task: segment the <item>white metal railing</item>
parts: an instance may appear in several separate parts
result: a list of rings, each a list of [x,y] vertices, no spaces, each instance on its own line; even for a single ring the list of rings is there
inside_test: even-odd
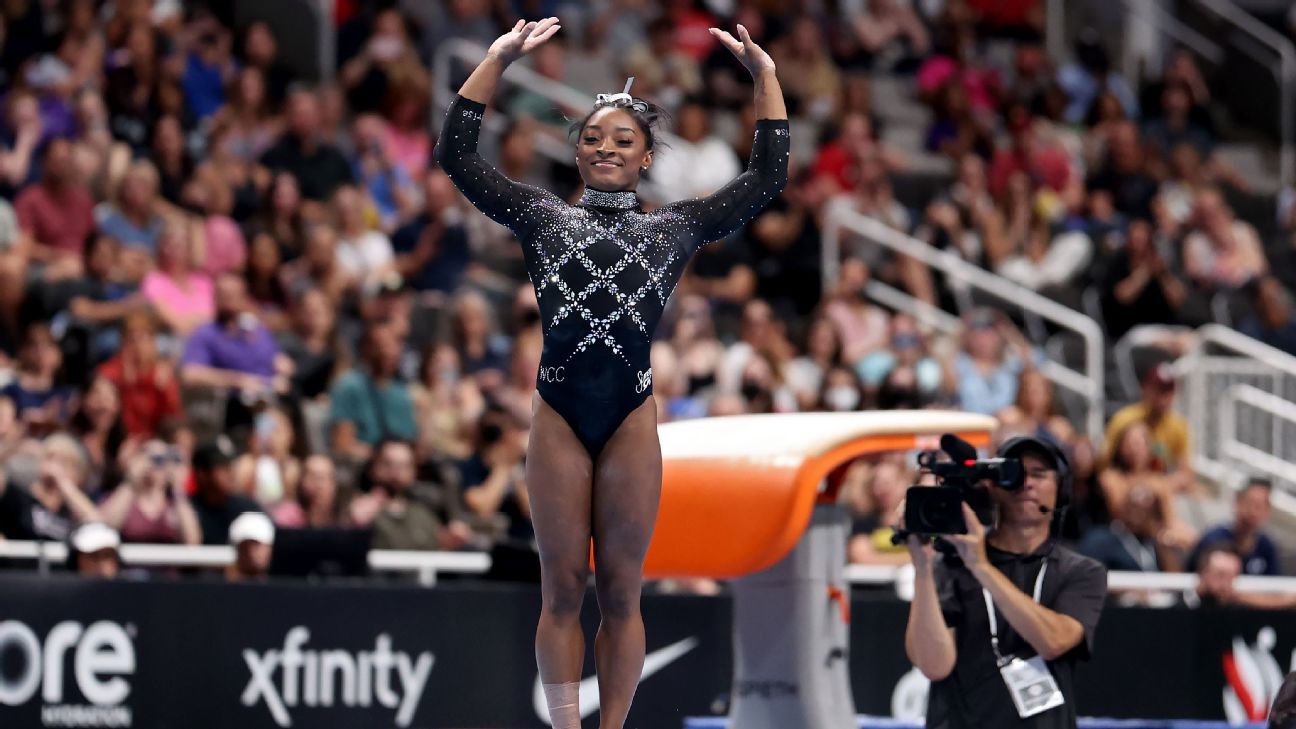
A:
[[[1240,485],[1240,478],[1252,470],[1262,470],[1275,478],[1275,506],[1296,515],[1296,493],[1296,418],[1291,417],[1296,403],[1296,358],[1225,326],[1210,324],[1197,329],[1197,342],[1191,351],[1175,363],[1183,382],[1180,407],[1189,423],[1194,468],[1203,475],[1230,488]]]
[[[489,554],[472,552],[411,551],[402,550],[373,550],[368,553],[368,565],[373,571],[409,573],[415,574],[420,584],[427,586],[435,585],[439,573],[482,574],[490,570],[491,560]],[[140,567],[174,567],[223,568],[233,563],[235,556],[234,547],[227,545],[122,544],[120,551],[123,564]],[[0,559],[32,560],[58,563],[67,559],[67,544],[60,542],[13,541],[0,541]]]
[[[886,284],[872,279],[865,287],[865,294],[871,299],[887,307],[907,312],[920,324],[948,335],[957,335],[963,328],[962,321],[957,317],[939,308]]]
[[[1104,423],[1103,401],[1104,397],[1104,335],[1101,326],[1088,316],[1053,301],[1019,284],[985,270],[948,251],[941,250],[877,221],[850,210],[836,209],[827,219],[823,235],[822,262],[824,290],[831,290],[837,277],[840,264],[841,238],[846,229],[898,254],[908,256],[944,273],[955,284],[977,289],[1078,335],[1084,342],[1084,371],[1078,371],[1050,359],[1042,369],[1043,374],[1056,384],[1081,396],[1086,402],[1085,432],[1097,442],[1101,440]],[[921,319],[928,313],[916,307],[911,313]],[[894,294],[883,292],[894,300]]]
[[[1198,575],[1190,573],[1139,572],[1112,571],[1108,573],[1108,588],[1115,591],[1138,590],[1181,592],[1194,589],[1198,583]],[[912,579],[908,575],[912,570],[910,565],[891,566],[887,565],[849,565],[845,571],[845,579],[852,584],[879,586],[891,585],[903,580]],[[1242,593],[1296,595],[1296,577],[1247,576],[1238,576],[1233,587]]]
[[[1131,329],[1117,341],[1113,348],[1113,356],[1120,385],[1124,395],[1129,401],[1139,398],[1140,386],[1134,356],[1134,350],[1161,346],[1169,340],[1183,335],[1191,329],[1187,327],[1154,324],[1137,326]]]
[[[1296,403],[1246,384],[1235,384],[1228,388],[1220,413],[1220,455],[1236,464],[1245,464],[1253,472],[1260,472],[1283,484],[1285,488],[1274,489],[1272,496],[1274,506],[1288,513],[1296,514],[1296,494],[1292,491],[1296,484],[1296,464],[1268,450],[1263,450],[1246,441],[1238,431],[1241,406],[1261,412],[1271,419],[1280,436],[1287,432],[1296,438]]]
[[[416,573],[423,585],[434,586],[437,573],[483,574],[490,569],[490,556],[482,553],[425,551],[374,550],[369,553],[369,566],[376,571]],[[123,544],[121,548],[122,564],[138,567],[185,567],[222,568],[234,562],[234,548],[226,545],[202,545]],[[1197,575],[1188,573],[1109,572],[1108,582],[1110,589],[1189,590],[1197,585]],[[67,545],[61,542],[3,541],[0,545],[0,559],[63,561],[67,559]],[[889,585],[902,578],[910,566],[848,565],[845,571],[845,579],[852,584],[869,585]],[[1274,577],[1242,576],[1237,579],[1235,586],[1240,592],[1279,594],[1296,594],[1296,577]]]

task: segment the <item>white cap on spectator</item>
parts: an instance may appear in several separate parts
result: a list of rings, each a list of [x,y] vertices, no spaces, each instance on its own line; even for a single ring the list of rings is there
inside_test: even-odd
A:
[[[117,531],[105,524],[98,522],[92,522],[83,525],[74,531],[71,537],[71,544],[76,553],[91,554],[106,549],[119,550],[121,543],[120,537]]]
[[[274,545],[275,527],[268,516],[260,512],[245,512],[237,517],[231,524],[229,531],[229,543],[236,546],[245,541],[252,541],[268,545]]]

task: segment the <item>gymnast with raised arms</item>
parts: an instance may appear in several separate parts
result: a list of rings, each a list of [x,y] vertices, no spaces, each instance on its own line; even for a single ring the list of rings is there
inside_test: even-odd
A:
[[[734,54],[753,76],[757,122],[748,170],[706,198],[679,201],[645,213],[634,190],[652,163],[659,108],[630,94],[630,82],[621,93],[598,94],[591,111],[575,124],[575,161],[586,188],[578,204],[570,205],[549,191],[511,181],[483,160],[477,149],[482,117],[506,66],[542,45],[561,28],[557,17],[518,23],[494,42],[452,102],[434,155],[437,161],[464,195],[487,216],[512,230],[520,242],[542,314],[543,346],[525,466],[542,574],[542,607],[536,634],[536,657],[553,728],[580,729],[578,690],[586,645],[579,617],[589,575],[590,539],[601,623],[594,643],[602,729],[623,729],[644,662],[645,639],[640,607],[643,566],[659,508],[662,468],[649,356],[652,336],[669,297],[690,258],[704,244],[724,238],[752,220],[786,185],[790,138],[787,116],[773,61],[739,24],[736,37],[715,27],[709,31]]]

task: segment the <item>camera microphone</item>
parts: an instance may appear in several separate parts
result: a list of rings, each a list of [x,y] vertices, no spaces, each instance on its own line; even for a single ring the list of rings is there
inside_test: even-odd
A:
[[[952,460],[961,464],[978,460],[977,450],[971,444],[951,433],[941,435],[940,442],[941,450],[948,454]]]

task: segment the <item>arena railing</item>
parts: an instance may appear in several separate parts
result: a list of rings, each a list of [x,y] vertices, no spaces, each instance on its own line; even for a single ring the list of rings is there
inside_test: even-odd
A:
[[[1292,440],[1296,438],[1296,403],[1247,384],[1236,384],[1228,387],[1220,414],[1220,455],[1236,464],[1245,464],[1253,474],[1267,476],[1283,488],[1275,488],[1271,494],[1274,507],[1291,514],[1296,514],[1296,483],[1296,466],[1285,452],[1291,449]],[[1246,441],[1242,409],[1248,409],[1266,419],[1274,430],[1274,443],[1280,443],[1280,456]]]
[[[421,585],[434,586],[441,573],[464,574],[482,574],[490,569],[491,559],[488,554],[476,552],[409,551],[403,550],[371,550],[368,554],[368,565],[372,571],[414,574]],[[227,545],[193,545],[125,544],[121,548],[121,557],[123,565],[146,568],[154,567],[223,568],[233,563],[235,555],[234,547]],[[0,559],[29,560],[42,564],[63,563],[67,558],[67,545],[61,542],[45,541],[0,541]]]
[[[430,587],[436,585],[438,575],[443,573],[481,575],[490,570],[491,560],[489,554],[462,552],[373,550],[369,554],[369,567],[376,572],[416,574],[420,584]],[[121,547],[122,564],[132,567],[181,567],[218,569],[230,565],[235,557],[233,547],[223,545],[207,546],[145,544],[126,544]],[[1114,590],[1184,591],[1196,586],[1197,578],[1195,574],[1181,573],[1109,572],[1108,586]],[[67,546],[60,542],[0,541],[0,559],[43,561],[47,563],[61,563],[67,559]],[[852,565],[847,567],[845,576],[850,583],[863,586],[888,586],[906,578],[904,573],[911,572],[910,566]],[[1237,579],[1235,586],[1239,592],[1296,595],[1296,577],[1268,577],[1244,576]]]
[[[1085,345],[1083,371],[1078,371],[1060,362],[1048,359],[1041,369],[1044,375],[1057,385],[1080,396],[1086,403],[1085,432],[1097,442],[1102,438],[1104,419],[1104,335],[1101,326],[1094,319],[1047,298],[1026,287],[967,262],[953,253],[935,248],[922,241],[853,211],[838,208],[828,216],[822,238],[822,262],[824,291],[831,290],[838,275],[843,231],[848,230],[898,254],[910,257],[945,274],[955,286],[978,290],[1020,310],[1027,316],[1037,317],[1079,336]],[[909,297],[907,312],[930,324],[940,326],[943,322],[930,316],[930,312]],[[904,304],[907,294],[892,289],[882,292],[898,304]],[[959,296],[959,306],[963,308],[970,305],[970,297]]]
[[[1127,591],[1182,592],[1194,589],[1200,581],[1195,573],[1141,572],[1112,571],[1108,573],[1108,588],[1113,591]],[[845,576],[850,583],[860,585],[887,586],[912,578],[905,575],[913,569],[908,565],[895,566],[887,565],[852,565],[847,567]],[[1234,583],[1235,590],[1242,593],[1263,594],[1296,595],[1296,577],[1247,576],[1239,576]]]
[[[1288,513],[1296,515],[1296,358],[1228,327],[1210,323],[1196,330],[1196,344],[1174,364],[1183,381],[1181,408],[1189,423],[1194,468],[1204,476],[1234,489],[1243,479],[1257,472],[1274,478],[1274,506]]]

